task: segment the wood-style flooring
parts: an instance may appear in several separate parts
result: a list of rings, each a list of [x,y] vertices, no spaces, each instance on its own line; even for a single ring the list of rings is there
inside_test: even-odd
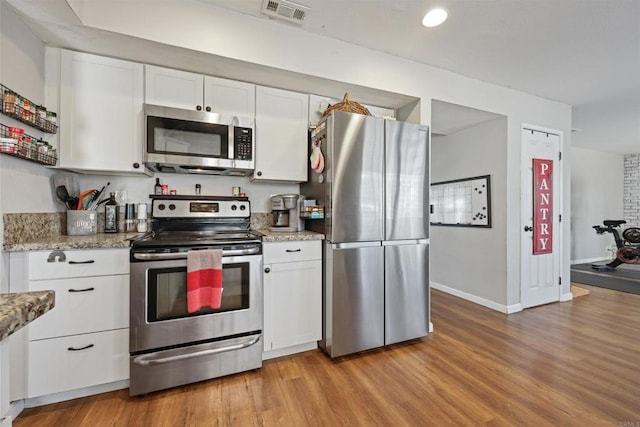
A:
[[[428,338],[332,361],[318,350],[266,361],[261,369],[150,394],[140,398],[132,398],[123,390],[25,410],[14,422],[14,426],[211,426],[215,425],[310,426],[441,426],[445,425],[538,426],[640,426],[640,296],[584,285],[591,293],[568,302],[545,305],[508,316],[432,289],[432,319],[436,330]]]

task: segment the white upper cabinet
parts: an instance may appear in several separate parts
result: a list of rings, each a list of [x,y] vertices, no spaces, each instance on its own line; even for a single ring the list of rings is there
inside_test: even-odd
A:
[[[141,173],[145,171],[142,165],[143,147],[143,65],[136,63],[71,51],[61,50],[60,89],[59,166],[63,168],[107,172]]]
[[[341,101],[343,100],[311,94],[309,97],[309,126],[312,127],[317,125],[323,119],[323,113],[329,106]],[[362,104],[368,109],[372,116],[381,117],[395,117],[395,110],[387,108],[366,105]]]
[[[303,182],[307,181],[308,145],[308,95],[284,90],[257,86],[256,91],[256,159],[253,180]]]
[[[145,103],[185,109],[204,110],[203,102],[204,84],[202,75],[188,72],[149,65],[145,65]]]
[[[146,65],[145,70],[145,103],[185,109],[219,113],[239,118],[239,126],[252,126],[255,115],[255,85],[248,83],[214,77],[178,70]]]
[[[205,108],[210,107],[212,112],[227,114],[240,117],[253,119],[255,117],[256,101],[256,86],[253,84],[237,81],[208,76],[204,76],[204,98]],[[240,125],[246,126],[241,123]]]

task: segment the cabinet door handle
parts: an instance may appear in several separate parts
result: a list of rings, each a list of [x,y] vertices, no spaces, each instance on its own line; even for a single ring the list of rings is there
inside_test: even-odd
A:
[[[67,263],[75,265],[78,264],[91,264],[95,262],[94,260],[89,260],[85,261],[70,261]]]
[[[208,106],[205,108],[207,112],[210,112],[211,111],[211,107],[209,106]]]
[[[197,104],[196,109],[197,111],[201,111],[202,110],[202,106],[198,105]]]
[[[262,176],[262,172],[261,171],[257,171],[256,175],[257,173],[257,176]]]
[[[68,292],[84,292],[96,290],[95,289],[94,287],[88,287],[90,288],[80,289],[69,289]]]
[[[265,268],[264,272],[267,273],[271,272],[270,271],[270,268]]]
[[[286,249],[286,252],[290,253],[301,252],[301,249]]]
[[[94,347],[94,344],[90,344],[88,345],[80,348],[68,347],[68,351],[79,351],[87,349]]]
[[[134,164],[133,162],[133,166],[136,170],[137,169],[140,167],[140,164],[136,162]]]

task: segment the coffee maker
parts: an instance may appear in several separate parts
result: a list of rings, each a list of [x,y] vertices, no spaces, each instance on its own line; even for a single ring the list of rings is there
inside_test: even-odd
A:
[[[294,232],[301,231],[305,229],[304,219],[300,217],[301,207],[304,203],[305,197],[297,194],[284,194],[280,195],[273,195],[270,199],[273,218],[273,227],[269,227],[271,232]]]

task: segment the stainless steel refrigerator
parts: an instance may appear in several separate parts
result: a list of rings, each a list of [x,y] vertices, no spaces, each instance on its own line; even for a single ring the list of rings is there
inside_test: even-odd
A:
[[[323,338],[319,345],[332,358],[428,335],[429,320],[429,280],[428,261],[429,157],[428,126],[414,124],[337,111],[332,111],[311,133],[311,145],[320,147],[324,156],[324,169],[320,174],[310,167],[308,182],[301,185],[301,193],[324,206],[324,219],[307,220],[307,228],[325,234],[323,270]]]

